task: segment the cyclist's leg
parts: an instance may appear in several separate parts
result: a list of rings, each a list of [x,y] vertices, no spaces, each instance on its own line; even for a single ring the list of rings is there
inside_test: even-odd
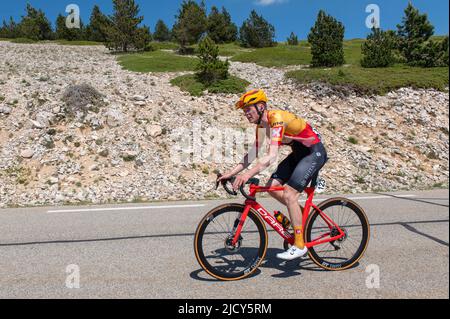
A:
[[[322,144],[311,147],[310,154],[302,159],[298,164],[286,186],[284,193],[284,198],[288,208],[291,220],[295,233],[295,247],[304,248],[302,222],[302,213],[299,207],[298,200],[300,195],[304,190],[318,171],[323,167],[326,162],[327,158],[326,152]]]
[[[308,185],[319,170],[324,166],[328,159],[326,151],[322,143],[319,143],[311,147],[311,151],[309,155],[304,157],[298,164],[295,169],[287,184],[294,189],[301,193]]]
[[[279,164],[276,171],[272,175],[266,186],[268,187],[270,186],[274,187],[281,186],[287,183],[295,169],[297,165],[298,161],[294,153],[292,153]],[[284,205],[286,205],[283,196],[283,191],[272,191],[268,193],[274,198]]]
[[[282,191],[272,191],[268,193],[275,199],[284,205],[286,205],[285,201],[284,200],[284,195],[283,197],[284,192]],[[278,187],[283,186],[284,182],[283,184],[281,180],[279,180],[271,178],[268,182],[266,186],[267,187]]]

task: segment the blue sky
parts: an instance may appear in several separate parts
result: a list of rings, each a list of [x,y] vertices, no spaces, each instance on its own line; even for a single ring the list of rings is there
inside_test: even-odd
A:
[[[381,29],[394,29],[401,20],[405,8],[410,0],[205,0],[208,9],[215,5],[219,7],[225,6],[231,14],[233,21],[240,27],[242,23],[249,15],[253,8],[275,26],[277,41],[284,41],[293,30],[301,39],[305,39],[316,19],[318,11],[322,9],[344,23],[346,28],[345,39],[364,38],[370,31],[366,26],[366,17],[371,14],[366,12],[366,7],[371,4],[377,4],[380,10]],[[112,14],[112,0],[23,0],[7,1],[1,0],[0,5],[0,20],[7,19],[12,16],[17,22],[24,13],[27,1],[34,7],[43,9],[53,24],[59,12],[65,15],[65,7],[70,4],[77,4],[80,8],[82,20],[88,22],[92,8],[95,4],[99,5],[102,11],[107,14]],[[140,5],[141,13],[145,18],[143,22],[153,30],[157,20],[161,18],[171,27],[174,21],[182,0],[168,0],[164,1],[144,0],[135,0]],[[448,34],[449,24],[449,0],[412,0],[413,4],[423,13],[427,13],[430,21],[435,27],[435,34],[440,35]]]

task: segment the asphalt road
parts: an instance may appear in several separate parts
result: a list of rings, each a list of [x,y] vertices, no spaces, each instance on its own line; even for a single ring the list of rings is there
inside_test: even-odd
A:
[[[272,231],[266,259],[253,277],[236,282],[219,282],[210,277],[198,266],[193,249],[193,238],[196,227],[204,214],[214,207],[225,202],[242,202],[241,198],[231,201],[206,201],[78,207],[54,207],[0,210],[0,298],[232,298],[449,298],[449,201],[448,190],[433,191],[348,195],[364,208],[371,224],[371,239],[365,255],[357,267],[341,272],[329,272],[318,269],[307,257],[299,261],[285,262],[276,259],[275,255],[282,250],[282,240]],[[280,205],[270,199],[264,199],[260,202],[270,210],[281,209]]]

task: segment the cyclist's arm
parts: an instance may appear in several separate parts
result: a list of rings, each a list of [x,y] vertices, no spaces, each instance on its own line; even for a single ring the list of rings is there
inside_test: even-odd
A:
[[[278,153],[279,149],[282,144],[283,137],[285,132],[285,124],[282,117],[278,114],[274,114],[274,116],[270,118],[271,134],[271,140],[269,150],[267,154],[258,161],[257,165],[256,165],[246,173],[246,175],[252,177],[263,171],[269,167],[272,163],[276,161],[278,157]]]
[[[271,164],[277,160],[278,155],[279,145],[275,144],[271,144],[269,148],[268,154],[259,159],[257,164],[246,173],[248,176],[252,177],[258,174],[268,168]]]
[[[259,146],[257,142],[258,141],[255,141],[251,149],[244,157],[241,161],[233,170],[228,173],[233,176],[234,176],[238,174],[249,167],[256,158],[259,150]]]

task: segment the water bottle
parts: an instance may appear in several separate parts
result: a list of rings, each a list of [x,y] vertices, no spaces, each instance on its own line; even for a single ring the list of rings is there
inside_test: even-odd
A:
[[[286,229],[288,229],[289,228],[291,224],[288,218],[285,216],[279,211],[275,211],[274,213],[274,217],[276,218],[278,222],[280,222],[282,226]]]

